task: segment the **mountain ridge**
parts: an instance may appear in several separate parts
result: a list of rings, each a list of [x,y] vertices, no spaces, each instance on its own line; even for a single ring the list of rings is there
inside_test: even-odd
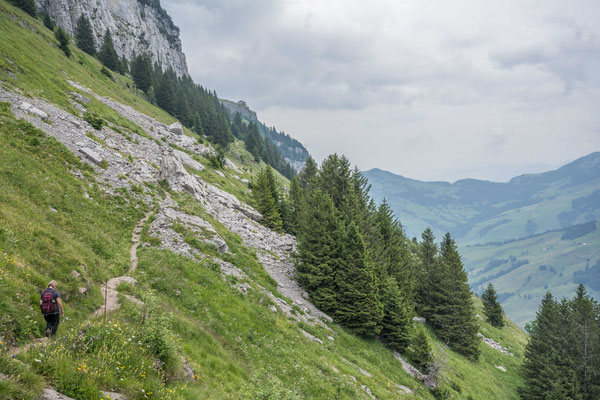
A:
[[[517,176],[506,182],[495,182],[470,178],[458,180],[452,183],[441,181],[425,182],[409,178],[376,168],[364,172],[372,186],[371,192],[376,200],[381,201],[385,196],[410,235],[417,235],[426,227],[427,223],[406,223],[403,216],[410,212],[410,208],[402,208],[400,202],[412,202],[417,206],[440,208],[438,215],[439,221],[434,218],[426,218],[438,235],[448,230],[461,240],[474,244],[478,235],[468,235],[470,226],[502,216],[506,212],[553,199],[553,192],[562,191],[565,195],[570,187],[581,187],[589,183],[594,189],[600,187],[595,181],[600,179],[600,152],[593,152],[554,170],[535,174],[524,174]],[[598,218],[600,212],[596,207],[586,208],[578,207],[576,202],[575,207],[570,214],[568,209],[552,214],[556,221],[544,227],[538,227],[534,232],[526,232],[524,225],[520,236],[568,226]],[[505,240],[517,237],[511,232],[510,236],[490,238],[480,235],[483,240],[488,241]],[[574,200],[586,202],[586,196],[594,196],[594,190]],[[466,211],[447,207],[464,208],[465,204],[472,208]],[[442,216],[441,210],[447,215]]]

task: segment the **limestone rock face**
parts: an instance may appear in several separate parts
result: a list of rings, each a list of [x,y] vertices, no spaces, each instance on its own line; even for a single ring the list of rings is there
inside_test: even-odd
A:
[[[205,203],[204,199],[205,197],[205,190],[197,180],[187,172],[181,163],[172,155],[168,155],[163,158],[158,175],[158,180],[166,180],[171,188],[176,191],[186,191],[193,195],[200,202]]]
[[[73,36],[77,21],[83,13],[91,23],[97,47],[99,48],[106,30],[110,30],[119,57],[125,56],[128,60],[132,59],[133,54],[141,54],[148,53],[152,56],[153,62],[157,62],[165,71],[171,66],[178,76],[188,75],[186,60],[181,48],[181,42],[179,36],[179,30],[167,15],[153,7],[141,4],[138,0],[35,0],[38,10],[49,14],[55,22]]]

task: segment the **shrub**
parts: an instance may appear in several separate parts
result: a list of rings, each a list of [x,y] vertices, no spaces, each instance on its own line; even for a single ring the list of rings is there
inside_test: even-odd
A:
[[[84,120],[90,124],[93,128],[97,130],[101,130],[104,124],[104,120],[99,115],[95,113],[90,111],[86,111],[83,117]]]
[[[104,75],[111,79],[113,78],[112,74],[107,68],[103,66],[100,72]]]

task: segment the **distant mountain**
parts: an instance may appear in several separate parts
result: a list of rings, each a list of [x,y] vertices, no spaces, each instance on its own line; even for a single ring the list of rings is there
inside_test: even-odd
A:
[[[498,291],[500,300],[508,316],[522,326],[534,318],[537,307],[545,292],[550,289],[555,296],[573,297],[577,283],[584,283],[593,296],[600,296],[600,234],[596,222],[600,217],[600,152],[594,152],[553,171],[517,176],[505,184],[472,179],[463,179],[454,183],[442,182],[424,182],[407,178],[377,169],[364,172],[372,186],[371,195],[379,202],[385,197],[410,237],[418,237],[427,226],[431,226],[439,240],[445,232],[450,232],[457,240],[472,290],[480,294],[488,282],[492,282]]]
[[[221,100],[221,102],[230,113],[232,117],[237,113],[240,113],[241,118],[247,122],[253,122],[257,123],[260,134],[265,138],[271,141],[277,148],[289,164],[298,172],[304,167],[305,162],[310,155],[308,151],[302,143],[283,132],[279,132],[273,127],[268,127],[258,119],[256,112],[250,109],[247,105],[245,101],[234,102],[229,100]]]
[[[418,236],[429,225],[438,236],[448,231],[462,244],[469,244],[508,240],[595,220],[600,217],[600,152],[595,152],[572,162],[556,170],[538,174],[529,174],[518,176],[505,183],[501,183],[472,179],[465,179],[454,182],[424,182],[407,178],[378,169],[368,170],[365,174],[372,186],[371,195],[379,202],[385,197],[410,236]]]

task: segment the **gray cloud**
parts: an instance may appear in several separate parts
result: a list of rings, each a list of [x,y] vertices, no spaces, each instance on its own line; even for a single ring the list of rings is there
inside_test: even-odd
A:
[[[180,27],[191,74],[196,81],[233,100],[245,99],[265,121],[301,140],[318,159],[332,152],[345,153],[362,168],[380,167],[414,178],[453,180],[466,177],[508,179],[518,166],[526,173],[536,165],[552,165],[599,149],[600,67],[600,3],[593,1],[507,1],[499,3],[459,0],[451,2],[377,0],[373,2],[352,0],[325,2],[314,0],[162,0],[163,5]]]

